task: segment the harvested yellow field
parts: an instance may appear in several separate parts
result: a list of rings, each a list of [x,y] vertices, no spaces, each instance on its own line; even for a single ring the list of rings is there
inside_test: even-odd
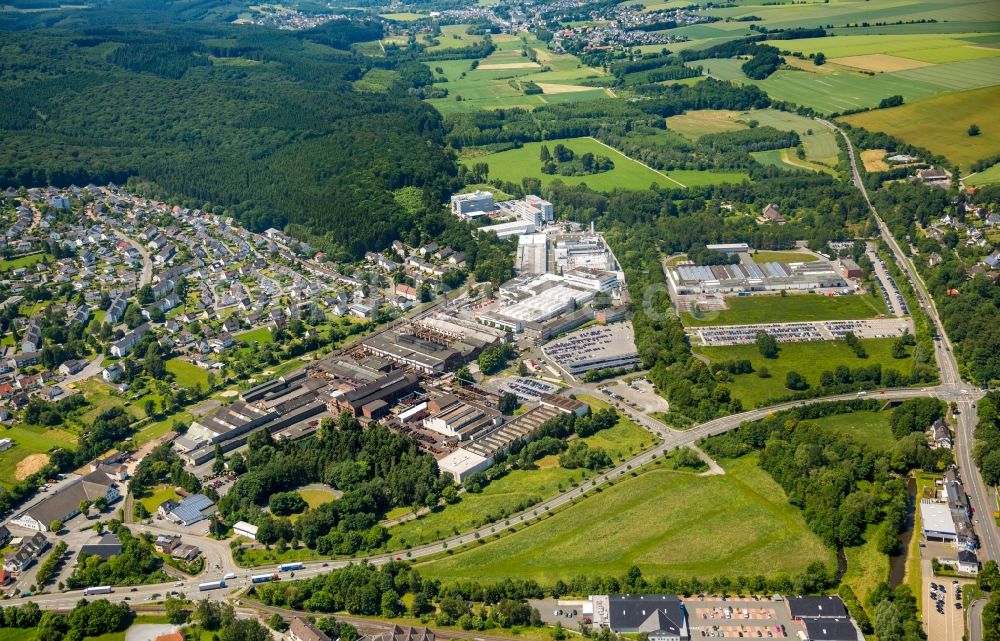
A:
[[[533,62],[520,62],[516,63],[503,63],[481,64],[476,68],[480,70],[496,70],[513,69],[540,68],[540,64]]]
[[[542,90],[544,94],[555,94],[570,93],[593,90],[598,88],[588,86],[578,85],[570,85],[547,83],[536,83]]]
[[[791,56],[787,56],[784,63],[791,67],[804,71],[822,74],[838,70],[836,66],[830,66],[832,61],[828,60],[826,65],[816,66],[812,60],[806,59],[802,59]]]
[[[865,170],[869,172],[879,172],[889,170],[888,164],[884,160],[886,153],[886,149],[874,149],[872,150],[866,150],[861,152],[861,157]]]
[[[868,54],[842,57],[830,59],[833,63],[843,66],[875,72],[894,72],[930,66],[932,63],[920,61],[908,58],[886,54]]]
[[[693,110],[677,116],[672,116],[667,119],[667,128],[685,137],[691,139],[696,139],[702,135],[716,133],[746,129],[747,125],[739,119],[743,117],[742,112],[727,110]]]
[[[15,474],[15,480],[20,481],[37,472],[43,468],[49,461],[49,455],[38,453],[29,455],[17,463]]]

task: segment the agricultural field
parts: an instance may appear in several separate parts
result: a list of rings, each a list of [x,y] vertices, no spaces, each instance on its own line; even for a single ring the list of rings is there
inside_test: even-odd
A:
[[[701,135],[746,129],[747,125],[739,120],[740,113],[728,110],[698,110],[687,112],[681,115],[669,117],[666,122],[668,130],[676,132],[688,139],[697,140]]]
[[[449,97],[429,100],[443,114],[476,110],[518,107],[530,109],[544,104],[612,97],[612,93],[600,87],[585,86],[583,82],[599,79],[605,75],[602,70],[582,65],[574,55],[551,53],[532,36],[497,35],[492,38],[497,50],[474,67],[471,59],[427,62],[428,66],[440,81],[435,85],[448,90]],[[525,95],[509,83],[512,79],[520,82],[529,81],[537,83],[543,90],[542,94]],[[521,53],[525,49],[533,50],[537,63]],[[464,34],[465,25],[452,25]],[[450,39],[442,36],[440,46]]]
[[[977,41],[966,39],[981,37],[981,33],[942,35],[944,34],[859,35],[764,42],[781,50],[800,52],[807,55],[822,52],[831,63],[852,66],[877,72],[896,71],[935,64],[955,62],[1000,56],[1000,49],[981,46]],[[881,68],[877,62],[883,58],[889,68]],[[865,59],[869,56],[874,56],[872,64],[866,64]],[[899,63],[893,59],[903,59]],[[891,68],[898,65],[903,68]]]
[[[647,576],[697,577],[704,579],[714,576],[795,574],[815,560],[833,564],[833,555],[806,526],[800,512],[788,503],[783,490],[757,466],[755,454],[740,459],[722,462],[726,475],[703,476],[666,469],[670,462],[652,466],[576,504],[518,532],[419,567],[423,576],[448,580],[475,580],[488,583],[510,578],[533,579],[545,585],[577,575],[618,575],[634,564]]]
[[[992,86],[1000,75],[1000,57],[933,65],[896,72],[867,75],[846,69],[821,74],[797,69],[781,69],[764,80],[750,80],[741,70],[742,61],[731,59],[698,60],[686,63],[690,66],[700,66],[710,75],[722,79],[755,84],[774,98],[811,107],[822,113],[837,113],[851,109],[876,107],[883,98],[901,94],[907,103],[953,92]]]
[[[1000,86],[959,92],[893,108],[852,115],[841,119],[853,126],[888,133],[914,145],[928,149],[967,170],[971,163],[997,154],[1000,149],[1000,112],[995,107],[1000,101]],[[971,124],[977,124],[982,132],[976,136],[968,136],[968,130]]]
[[[842,341],[805,342],[801,343],[781,343],[778,357],[774,359],[764,359],[755,345],[745,345],[718,347],[694,346],[693,351],[713,361],[740,359],[751,360],[755,373],[735,375],[732,383],[727,383],[733,398],[742,402],[745,407],[753,407],[794,393],[785,387],[786,374],[793,370],[804,377],[812,387],[818,385],[820,373],[824,370],[833,371],[839,364],[853,368],[881,364],[883,369],[892,368],[907,376],[912,368],[912,359],[895,359],[891,356],[894,339],[868,339],[861,341],[869,357],[864,359],[858,358],[852,350]],[[769,373],[769,378],[762,378],[756,373],[763,366]]]
[[[825,166],[830,169],[836,169],[840,151],[833,131],[812,119],[794,113],[770,109],[744,112],[742,120],[754,119],[762,126],[770,126],[780,130],[789,131],[794,131],[800,135],[807,160]]]
[[[467,154],[459,160],[469,166],[483,161],[490,166],[490,178],[519,183],[523,177],[536,177],[545,185],[557,179],[571,185],[584,183],[598,191],[611,191],[615,189],[645,190],[653,183],[661,187],[682,187],[730,182],[740,182],[749,178],[743,172],[716,172],[692,170],[673,171],[668,174],[653,169],[630,158],[592,138],[554,139],[541,143],[527,143],[520,148],[487,155]],[[544,143],[551,150],[554,145],[561,143],[579,155],[587,152],[611,158],[615,166],[611,170],[594,174],[575,176],[548,175],[541,172],[540,149]]]
[[[590,477],[592,473],[586,470],[565,469],[558,465],[558,456],[552,455],[536,461],[537,469],[513,471],[489,484],[479,493],[462,493],[457,503],[443,507],[417,519],[406,521],[390,529],[389,549],[397,549],[426,542],[485,523],[490,519],[517,511],[519,506],[526,508],[529,502],[537,502]],[[584,439],[588,445],[605,449],[616,462],[653,445],[653,437],[629,419],[621,417],[616,425]],[[608,405],[602,401],[589,398],[580,398],[597,410]],[[396,514],[397,519],[404,514]]]
[[[725,298],[730,309],[719,311],[709,311],[700,316],[685,312],[681,315],[683,323],[690,326],[705,325],[724,325],[827,320],[855,320],[875,317],[888,312],[881,298],[865,294],[833,297],[810,294],[801,295],[729,297]]]
[[[889,425],[890,414],[886,411],[859,411],[841,414],[837,414],[810,420],[815,423],[825,432],[845,436],[853,440],[871,447],[876,450],[885,451],[891,450],[896,442]]]
[[[965,184],[975,186],[1000,183],[1000,164],[996,164],[983,171],[977,173],[963,179]]]

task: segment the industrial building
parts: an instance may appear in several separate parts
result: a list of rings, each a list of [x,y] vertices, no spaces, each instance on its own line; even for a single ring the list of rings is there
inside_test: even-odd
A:
[[[430,415],[423,419],[423,426],[448,438],[456,438],[460,441],[475,439],[481,432],[490,430],[502,424],[503,418],[500,412],[492,408],[476,403],[460,400],[456,395],[446,394],[428,401],[427,406]]]
[[[845,289],[849,286],[843,276],[827,261],[820,260],[806,263],[789,263],[769,262],[758,265],[747,257],[740,264],[703,266],[683,265],[667,269],[667,278],[672,294],[735,293],[761,291],[832,289]]]
[[[549,406],[540,406],[503,424],[491,431],[481,431],[472,442],[455,450],[437,461],[440,472],[452,475],[457,482],[461,482],[471,474],[487,469],[493,464],[498,453],[506,451],[514,441],[529,440],[544,422],[559,415],[561,411]]]
[[[495,233],[498,239],[502,240],[515,236],[519,236],[523,234],[533,234],[537,226],[532,222],[528,222],[521,220],[515,220],[515,221],[484,226],[478,228],[478,233]]]
[[[582,285],[569,282],[566,277],[553,274],[541,274],[536,276],[517,277],[501,285],[499,292],[502,303],[498,309],[481,313],[478,318],[480,323],[515,333],[523,331],[526,323],[543,323],[556,317],[573,311],[594,298],[596,291]]]
[[[400,330],[383,332],[366,339],[361,345],[365,352],[385,359],[406,368],[410,368],[426,374],[438,374],[458,367],[477,351],[476,346],[453,340],[449,344],[444,341],[437,341],[422,337],[416,334]]]
[[[514,266],[515,270],[518,274],[539,274],[547,272],[548,256],[548,238],[544,233],[522,234],[518,240],[517,253]]]
[[[606,243],[601,236],[591,232],[591,234],[574,239],[563,240],[556,243],[555,250],[555,259],[557,268],[561,274],[578,267],[582,267],[606,271],[618,271],[618,265]]]
[[[520,200],[501,201],[497,206],[501,215],[516,218],[526,223],[530,223],[539,228],[554,220],[554,212],[552,203],[543,199],[536,195],[529,195]]]
[[[48,532],[52,521],[65,522],[80,513],[79,507],[82,501],[92,503],[102,497],[109,505],[122,496],[116,484],[105,472],[94,471],[54,491],[11,519],[12,524],[41,532]]]
[[[407,373],[400,370],[394,370],[365,385],[349,391],[335,391],[332,395],[329,404],[331,412],[347,411],[356,417],[363,416],[366,406],[370,414],[374,409],[383,407],[383,403],[387,405],[416,389],[419,379],[415,374]]]
[[[495,210],[493,195],[491,192],[478,190],[473,192],[464,194],[456,194],[451,197],[451,212],[460,218],[469,219],[484,215]]]

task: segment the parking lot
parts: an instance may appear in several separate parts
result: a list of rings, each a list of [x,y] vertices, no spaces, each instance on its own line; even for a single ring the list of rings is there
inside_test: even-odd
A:
[[[795,636],[802,627],[792,621],[784,602],[773,601],[766,597],[745,599],[718,599],[695,597],[683,599],[688,613],[688,620],[692,639],[711,638],[789,638]]]
[[[568,373],[573,376],[581,376],[590,369],[614,368],[630,368],[639,362],[634,341],[634,331],[630,322],[619,322],[611,325],[589,327],[572,333],[545,346],[542,351]]]
[[[548,394],[555,393],[560,389],[557,385],[544,381],[536,379],[524,377],[511,377],[497,380],[496,391],[501,392],[510,392],[515,394],[521,402],[538,402],[541,397]]]
[[[925,548],[921,550],[925,558],[921,561],[923,573],[921,604],[924,625],[929,641],[960,641],[965,633],[964,624],[964,609],[955,605],[961,603],[961,590],[955,590],[973,582],[968,579],[957,579],[950,577],[934,577],[930,559],[931,553]],[[952,548],[950,554],[955,555]]]
[[[868,251],[868,255],[873,265],[876,281],[889,312],[897,316],[903,316],[908,314],[908,309],[896,283],[889,273],[885,264],[878,256],[874,250],[873,245],[869,245]]]
[[[697,343],[707,346],[745,345],[754,343],[759,332],[764,331],[775,338],[779,342],[803,342],[833,340],[841,340],[849,332],[862,339],[899,337],[906,331],[913,332],[912,320],[900,318],[881,318],[879,319],[801,322],[719,326],[691,327],[685,329]]]
[[[667,412],[669,408],[668,402],[661,396],[657,394],[651,382],[644,378],[640,378],[628,383],[624,381],[619,381],[602,388],[605,394],[620,399],[639,410],[647,413],[656,412]]]

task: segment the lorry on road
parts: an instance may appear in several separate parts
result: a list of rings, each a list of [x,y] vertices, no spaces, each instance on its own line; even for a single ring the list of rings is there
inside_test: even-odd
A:
[[[300,570],[304,568],[303,563],[299,562],[292,562],[288,563],[282,564],[278,566],[278,571],[281,572]]]
[[[111,586],[93,586],[85,588],[84,593],[85,596],[104,594],[109,594],[113,591]]]
[[[199,584],[199,590],[204,591],[223,588],[227,587],[224,580],[215,581],[202,583]]]

